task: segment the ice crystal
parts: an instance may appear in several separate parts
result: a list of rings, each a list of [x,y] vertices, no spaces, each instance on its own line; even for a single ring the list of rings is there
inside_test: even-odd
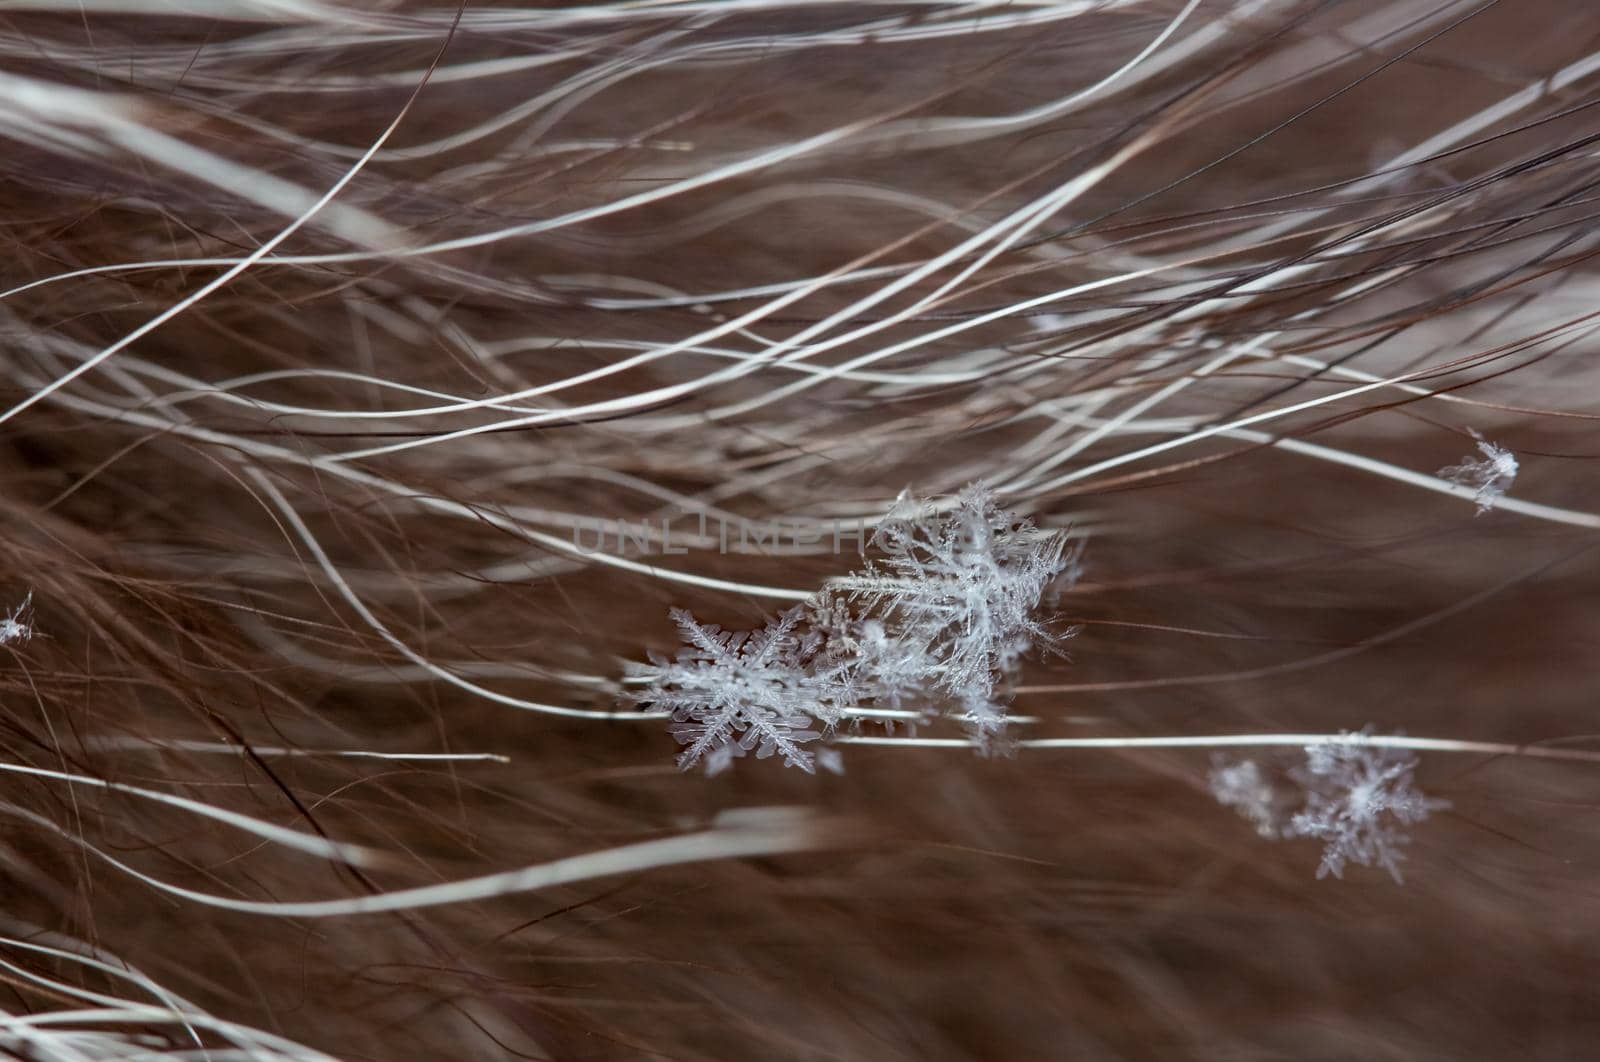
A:
[[[727,631],[697,622],[688,612],[676,609],[671,613],[687,643],[674,660],[656,658],[651,665],[635,668],[636,675],[650,682],[634,699],[672,713],[671,733],[685,746],[677,762],[686,769],[704,760],[709,774],[725,769],[733,759],[754,749],[758,759],[780,754],[786,764],[814,773],[814,756],[801,746],[822,736],[811,727],[821,710],[819,700],[824,692],[808,668],[816,640],[797,632],[806,612],[799,605],[768,623],[761,631]]]
[[[1283,812],[1280,795],[1254,760],[1231,761],[1219,755],[1214,757],[1208,779],[1209,789],[1217,801],[1251,823],[1262,837],[1275,839],[1281,835]]]
[[[824,637],[824,646],[815,663],[818,676],[840,705],[870,704],[895,711],[915,711],[926,716],[932,714],[927,688],[938,672],[938,661],[930,655],[927,645],[895,636],[881,618],[855,618],[846,602],[834,596],[827,596],[811,611],[811,626]]]
[[[26,643],[34,634],[32,611],[32,601],[33,595],[31,590],[21,603],[3,618],[0,618],[0,646]]]
[[[1362,741],[1368,734],[1347,734],[1342,741],[1306,747],[1306,764],[1290,773],[1306,789],[1307,803],[1292,819],[1290,834],[1323,840],[1324,851],[1317,875],[1341,877],[1346,863],[1384,867],[1398,883],[1403,881],[1398,865],[1410,836],[1406,828],[1428,819],[1432,812],[1449,806],[1447,801],[1429,799],[1413,786],[1414,757],[1399,750],[1377,748]]]
[[[1037,643],[1052,643],[1051,635],[1033,615],[1053,582],[1071,566],[1062,534],[1042,532],[997,506],[989,489],[975,484],[958,496],[947,513],[903,496],[875,535],[872,543],[887,555],[861,573],[838,580],[836,585],[880,614],[895,640],[931,662],[930,684],[955,700],[981,737],[1003,725],[1004,713],[997,697],[997,685],[1014,674],[1021,655]]]
[[[1477,431],[1471,431],[1482,458],[1467,458],[1460,463],[1440,470],[1440,477],[1472,490],[1477,516],[1487,512],[1503,497],[1517,476],[1519,467],[1516,457],[1509,451],[1483,439]]]
[[[633,697],[672,716],[671,731],[685,747],[678,760],[685,769],[700,763],[713,775],[750,750],[808,771],[842,769],[836,751],[814,753],[800,746],[826,736],[840,725],[870,719],[892,726],[896,718],[927,721],[940,714],[963,722],[985,752],[1000,749],[1007,715],[1002,683],[1013,676],[1024,651],[1055,639],[1033,613],[1073,565],[1061,533],[1041,531],[998,507],[988,489],[976,484],[959,495],[947,510],[903,496],[874,535],[873,544],[886,555],[863,572],[837,580],[833,589],[775,619],[759,632],[729,632],[700,623],[681,609],[671,613],[687,644],[673,660],[653,657],[650,665],[630,668],[634,677],[648,685]]]

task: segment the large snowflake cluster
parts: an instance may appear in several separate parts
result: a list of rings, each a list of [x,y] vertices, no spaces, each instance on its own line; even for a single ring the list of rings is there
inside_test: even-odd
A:
[[[1414,785],[1415,757],[1401,751],[1370,744],[1370,731],[1344,734],[1341,741],[1306,746],[1304,763],[1286,772],[1302,800],[1297,810],[1285,789],[1272,784],[1256,762],[1215,760],[1209,781],[1213,796],[1251,822],[1263,836],[1279,839],[1310,838],[1324,842],[1317,877],[1342,877],[1347,863],[1386,869],[1397,883],[1403,881],[1399,866],[1411,828],[1450,804],[1426,796]]]
[[[871,545],[883,555],[861,572],[835,581],[828,591],[772,620],[759,632],[728,632],[700,623],[682,609],[672,612],[687,645],[674,657],[632,667],[633,678],[646,684],[633,699],[671,713],[673,735],[684,745],[678,764],[685,769],[701,763],[713,774],[749,751],[809,771],[838,764],[835,750],[804,748],[869,710],[927,720],[942,714],[963,720],[982,748],[994,747],[1006,724],[1006,686],[1027,650],[1056,639],[1033,615],[1047,595],[1076,572],[1063,533],[1042,531],[998,506],[990,490],[975,484],[943,507],[902,497],[874,535]]]

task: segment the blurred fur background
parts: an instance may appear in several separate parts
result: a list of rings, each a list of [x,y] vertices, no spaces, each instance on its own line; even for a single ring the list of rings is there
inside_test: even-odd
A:
[[[0,612],[32,595],[34,636],[0,651],[0,1036],[17,1056],[636,1059],[1559,1059],[1592,1057],[1600,1008],[1595,765],[1478,754],[1426,754],[1418,782],[1454,806],[1416,829],[1403,886],[1369,867],[1318,881],[1315,843],[1265,841],[1206,792],[1207,752],[847,746],[841,777],[746,760],[719,777],[678,773],[664,725],[630,718],[622,665],[675,645],[668,607],[744,628],[861,563],[846,551],[574,550],[587,520],[873,519],[904,489],[932,495],[986,480],[1010,507],[1083,539],[1083,578],[1055,607],[1069,656],[1030,659],[1015,705],[1041,737],[1379,732],[1582,748],[1597,708],[1596,217],[1600,20],[1580,0],[1046,0],[1009,4],[774,0],[579,5],[288,0],[18,0],[0,15]],[[465,879],[700,830],[730,808],[807,807],[825,823],[799,851],[653,867],[460,903],[322,919],[230,911],[149,883],[260,903],[354,898]],[[354,867],[95,780],[158,792],[384,855]],[[1521,474],[1489,513],[1435,473],[1475,453],[1472,430],[1517,455]]]

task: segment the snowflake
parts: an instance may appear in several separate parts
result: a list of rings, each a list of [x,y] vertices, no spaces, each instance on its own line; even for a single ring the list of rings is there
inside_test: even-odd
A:
[[[1518,474],[1519,466],[1517,459],[1511,452],[1483,439],[1475,429],[1470,432],[1476,441],[1478,450],[1483,456],[1479,459],[1467,458],[1459,464],[1440,469],[1439,476],[1461,486],[1471,489],[1476,506],[1476,515],[1481,515],[1490,510],[1509,488]]]
[[[26,643],[34,634],[32,611],[32,601],[33,595],[31,590],[21,603],[0,621],[0,646]]]
[[[916,658],[931,663],[931,683],[963,705],[963,716],[977,725],[980,739],[1005,721],[995,690],[999,680],[1013,676],[1022,654],[1038,642],[1051,643],[1051,636],[1032,614],[1054,582],[1073,565],[1061,534],[1042,532],[997,506],[988,488],[974,484],[960,494],[950,512],[940,513],[903,495],[873,538],[873,544],[887,553],[885,561],[871,563],[865,572],[837,580],[835,585],[868,604],[888,623],[895,640]]]
[[[684,747],[678,762],[685,769],[698,764],[714,775],[751,750],[760,758],[776,755],[806,771],[843,769],[835,749],[803,749],[847,722],[928,721],[940,714],[964,723],[982,752],[1005,751],[1006,698],[998,687],[1015,675],[1021,655],[1036,643],[1054,640],[1032,613],[1063,575],[1075,576],[1075,559],[1060,532],[1045,532],[997,507],[988,489],[974,484],[956,498],[948,512],[901,497],[872,540],[887,556],[862,572],[834,582],[840,592],[826,591],[753,632],[725,632],[676,609],[672,614],[688,644],[674,659],[630,666],[630,674],[648,685],[632,699],[659,708],[673,720],[671,731]]]
[[[1261,836],[1274,840],[1281,835],[1283,811],[1277,791],[1263,774],[1258,764],[1251,759],[1232,762],[1220,754],[1213,757],[1212,768],[1208,776],[1209,789],[1216,800],[1252,824]]]
[[[1326,844],[1317,875],[1341,877],[1346,862],[1386,868],[1398,883],[1404,882],[1397,865],[1404,855],[1399,849],[1410,840],[1404,828],[1425,821],[1433,811],[1449,807],[1446,801],[1429,799],[1412,786],[1416,759],[1398,750],[1379,749],[1363,742],[1369,734],[1346,734],[1341,742],[1307,746],[1305,766],[1290,772],[1307,789],[1307,804],[1292,820],[1288,835],[1317,838]]]
[[[798,605],[759,630],[731,632],[697,622],[688,612],[676,608],[671,613],[687,644],[673,660],[654,658],[652,665],[635,667],[634,674],[651,682],[633,698],[672,713],[671,733],[685,747],[677,761],[684,770],[703,760],[710,775],[727,768],[732,760],[754,749],[758,759],[779,753],[786,764],[814,773],[815,757],[801,746],[822,736],[810,726],[829,709],[821,703],[828,691],[808,669],[817,648],[817,637],[796,634],[806,612]]]
[[[881,619],[855,617],[845,601],[834,595],[825,595],[809,611],[809,626],[823,638],[823,648],[813,663],[813,670],[836,704],[843,706],[867,704],[896,711],[918,710],[927,717],[932,715],[927,690],[930,681],[938,672],[938,662],[930,656],[926,645],[896,637]]]

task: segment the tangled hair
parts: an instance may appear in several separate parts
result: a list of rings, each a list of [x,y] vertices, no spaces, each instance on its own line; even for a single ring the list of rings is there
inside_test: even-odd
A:
[[[24,1058],[1037,1059],[1560,1059],[1592,1054],[1598,918],[1587,913],[1599,751],[1588,739],[1600,675],[1593,367],[1600,31],[1583,0],[860,0],[691,0],[585,4],[390,0],[14,0],[0,14],[0,1049]]]

